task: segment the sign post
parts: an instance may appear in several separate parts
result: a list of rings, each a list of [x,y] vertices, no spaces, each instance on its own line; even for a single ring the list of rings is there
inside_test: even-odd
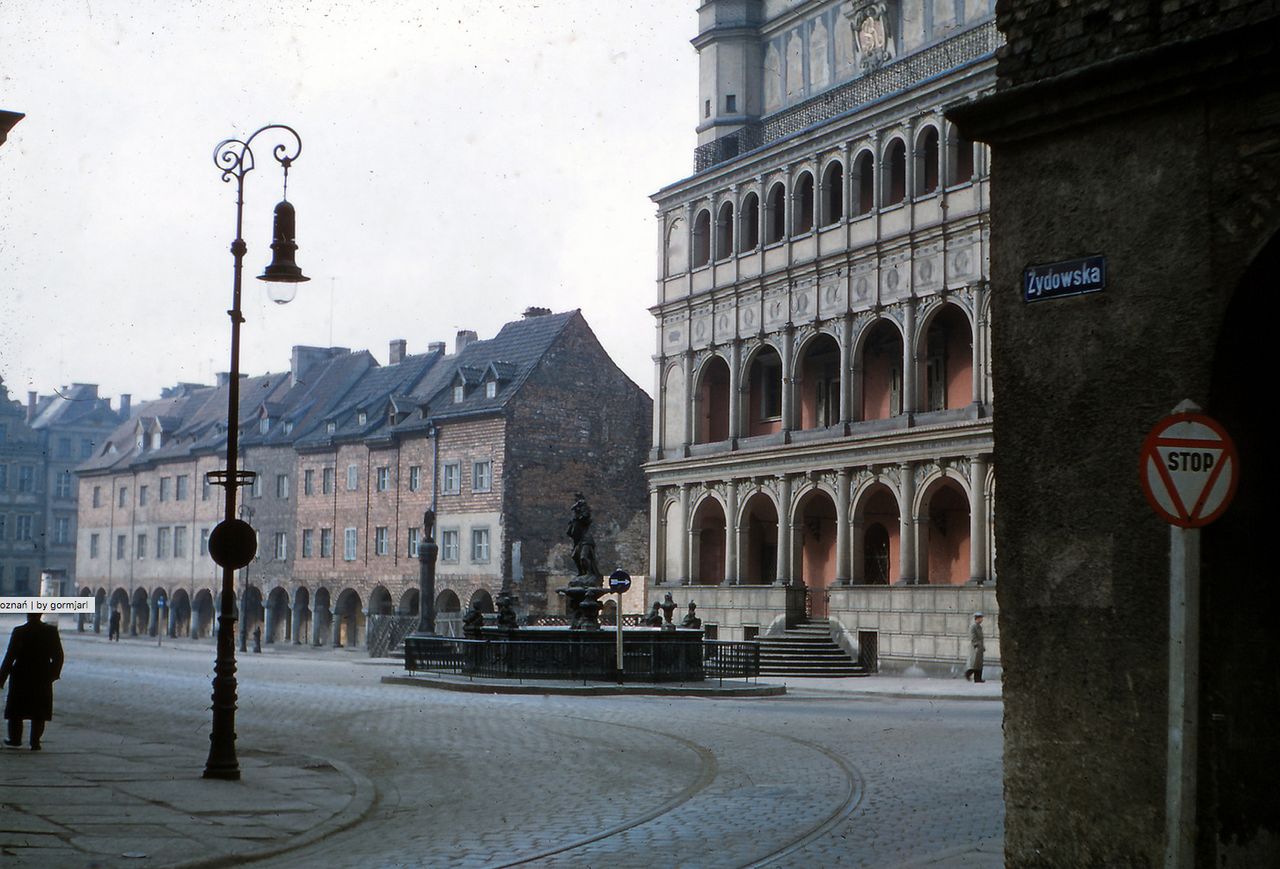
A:
[[[610,592],[617,594],[616,619],[616,674],[618,685],[623,684],[624,680],[623,618],[622,602],[624,593],[631,588],[631,576],[620,568],[611,573],[609,582]]]
[[[1159,421],[1142,443],[1139,481],[1152,509],[1170,525],[1170,615],[1168,741],[1166,788],[1166,869],[1193,869],[1196,821],[1200,550],[1199,529],[1220,517],[1230,504],[1239,478],[1239,461],[1233,441],[1220,424],[1199,412],[1200,408],[1189,400],[1180,403],[1171,415]]]

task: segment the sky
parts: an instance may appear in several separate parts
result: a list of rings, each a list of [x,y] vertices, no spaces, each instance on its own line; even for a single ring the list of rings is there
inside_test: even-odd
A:
[[[310,278],[290,305],[273,305],[256,276],[270,260],[272,210],[282,194],[282,175],[265,142],[245,183],[245,270],[241,370],[249,375],[287,369],[293,344],[367,348],[385,365],[390,340],[405,338],[411,354],[470,328],[486,339],[532,304],[561,311],[579,307],[620,368],[651,393],[658,227],[650,193],[691,174],[697,109],[696,4],[693,0],[499,2],[495,0],[363,0],[359,2],[110,0],[5,0],[0,5],[0,109],[27,113],[0,150],[0,372],[14,399],[74,382],[99,383],[102,395],[147,400],[177,382],[211,383],[229,364],[235,189],[212,163],[214,145],[275,122],[299,132],[303,150],[290,171],[288,197],[297,209],[297,263]]]

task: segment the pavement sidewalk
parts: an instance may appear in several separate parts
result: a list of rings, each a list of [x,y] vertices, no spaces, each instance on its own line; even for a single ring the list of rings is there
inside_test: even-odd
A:
[[[25,747],[0,750],[0,865],[46,869],[111,869],[128,866],[212,867],[238,865],[247,859],[296,849],[355,825],[366,816],[375,801],[372,782],[345,764],[301,755],[254,750],[240,750],[241,781],[206,780],[201,777],[208,745],[174,745],[65,724],[55,718],[44,737],[44,751],[34,752]]]

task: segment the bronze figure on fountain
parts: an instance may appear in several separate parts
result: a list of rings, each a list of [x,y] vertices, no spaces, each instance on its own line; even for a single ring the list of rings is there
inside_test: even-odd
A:
[[[600,630],[598,615],[603,605],[599,600],[607,591],[596,558],[594,539],[590,532],[592,519],[589,505],[583,493],[576,493],[566,533],[573,541],[572,557],[578,574],[570,580],[568,587],[557,591],[566,598],[572,629]]]

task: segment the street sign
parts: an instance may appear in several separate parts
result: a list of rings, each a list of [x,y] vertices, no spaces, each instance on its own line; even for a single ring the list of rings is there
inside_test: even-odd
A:
[[[631,576],[621,569],[618,569],[614,571],[609,580],[610,592],[621,594],[627,592],[631,586]]]
[[[1076,259],[1046,264],[1026,266],[1023,275],[1023,302],[1030,302],[1104,291],[1106,284],[1107,263],[1105,255],[1095,255]]]
[[[1141,450],[1140,479],[1144,493],[1153,510],[1167,522],[1183,528],[1200,528],[1218,519],[1231,502],[1239,477],[1239,461],[1234,444],[1225,429],[1210,417],[1195,412],[1181,412],[1165,417],[1147,435]]]

